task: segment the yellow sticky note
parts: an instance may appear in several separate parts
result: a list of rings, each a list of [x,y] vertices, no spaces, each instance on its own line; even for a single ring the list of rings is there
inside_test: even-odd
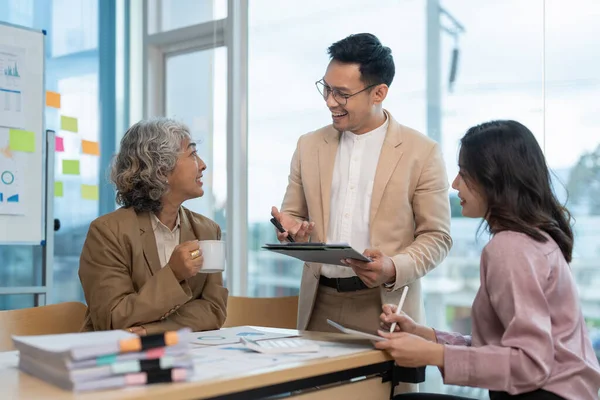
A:
[[[100,155],[99,143],[97,142],[82,140],[82,153],[86,154],[95,155]]]
[[[63,174],[72,175],[80,175],[80,161],[78,160],[63,160],[62,165],[62,170]]]
[[[63,197],[63,182],[57,181],[55,181],[54,186],[54,196],[57,197]]]
[[[73,117],[63,116],[61,114],[61,130],[73,132],[77,133],[78,131],[78,119]]]
[[[15,129],[9,129],[9,144],[10,150],[14,151],[29,152],[35,152],[35,134],[32,132],[23,130]]]
[[[46,106],[50,107],[59,108],[61,107],[61,97],[59,93],[48,91],[46,91]]]
[[[90,200],[98,200],[99,198],[99,187],[96,185],[90,185],[82,184],[81,187],[81,195],[83,199]]]

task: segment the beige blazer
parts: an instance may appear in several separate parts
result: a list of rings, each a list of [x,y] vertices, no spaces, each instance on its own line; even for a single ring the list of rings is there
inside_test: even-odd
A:
[[[452,245],[450,234],[450,213],[447,174],[439,146],[432,140],[419,132],[399,124],[386,110],[390,121],[378,163],[371,198],[369,227],[371,244],[393,259],[396,270],[396,282],[391,290],[381,288],[382,303],[398,303],[402,288],[408,284],[409,289],[403,310],[417,321],[424,322],[424,314],[420,278],[437,266],[447,255]],[[314,221],[316,226],[310,241],[326,242],[330,209],[330,194],[335,160],[341,134],[330,125],[300,137],[292,159],[288,184],[281,209],[299,219]],[[321,264],[309,263],[304,265],[299,301],[298,329],[305,329],[308,325],[314,304],[319,283]]]
[[[84,330],[100,330],[123,329],[135,326],[143,326],[149,334],[189,327],[194,331],[219,329],[225,321],[228,291],[224,288],[221,274],[200,274],[179,283],[169,265],[161,267],[149,212],[137,214],[132,208],[121,208],[93,221],[90,226],[80,259],[79,275],[88,307]],[[210,219],[181,207],[180,214],[180,241],[220,239],[221,231],[218,225]]]

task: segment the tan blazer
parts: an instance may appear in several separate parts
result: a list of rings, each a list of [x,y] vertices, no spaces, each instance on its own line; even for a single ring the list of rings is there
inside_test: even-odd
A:
[[[225,321],[228,291],[224,288],[221,274],[200,274],[179,283],[168,264],[161,268],[150,216],[147,212],[138,214],[131,208],[121,208],[93,221],[90,226],[80,259],[79,275],[88,307],[84,330],[100,330],[123,329],[135,326],[143,326],[149,334],[189,327],[194,331],[219,329]],[[219,226],[210,219],[181,207],[180,214],[180,242],[192,240],[211,240],[220,239],[221,233]]]
[[[392,258],[396,268],[396,282],[392,290],[381,288],[382,303],[398,303],[402,287],[408,285],[409,289],[403,310],[418,321],[424,322],[423,304],[419,279],[436,266],[446,257],[452,245],[450,234],[450,214],[447,173],[439,147],[435,142],[419,132],[401,125],[386,111],[390,121],[377,166],[371,197],[369,230],[371,245]],[[281,210],[299,219],[314,221],[316,226],[310,241],[326,242],[330,209],[330,194],[335,160],[341,134],[330,125],[300,137],[292,159],[289,180]],[[309,263],[304,265],[299,302],[298,329],[305,329],[308,325],[314,304],[319,283],[321,264]]]

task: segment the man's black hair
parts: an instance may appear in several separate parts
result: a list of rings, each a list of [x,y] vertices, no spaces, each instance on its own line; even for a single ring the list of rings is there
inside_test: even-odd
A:
[[[332,59],[342,63],[348,63],[359,64],[359,68],[361,75],[361,80],[367,85],[371,85],[385,83],[388,87],[392,83],[395,73],[395,66],[390,48],[382,45],[378,38],[374,35],[369,33],[360,33],[351,35],[331,45],[328,49],[328,53]]]

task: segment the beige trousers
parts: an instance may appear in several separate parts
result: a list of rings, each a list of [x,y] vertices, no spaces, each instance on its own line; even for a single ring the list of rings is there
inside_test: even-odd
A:
[[[329,319],[342,325],[348,325],[355,328],[372,333],[378,329],[379,325],[379,319],[381,312],[381,306],[380,293],[378,288],[361,290],[353,292],[339,292],[335,289],[323,285],[319,285],[317,295],[307,330],[312,331],[341,333],[336,329],[328,324],[326,320]]]
[[[369,332],[374,332],[380,327],[380,315],[382,311],[380,292],[379,288],[361,290],[352,292],[338,292],[336,289],[321,285],[319,285],[317,295],[309,323],[307,329],[308,331],[331,332],[339,333],[340,332],[325,321],[329,319],[342,325],[355,328]],[[418,392],[418,384],[400,383],[395,389],[394,394]]]

